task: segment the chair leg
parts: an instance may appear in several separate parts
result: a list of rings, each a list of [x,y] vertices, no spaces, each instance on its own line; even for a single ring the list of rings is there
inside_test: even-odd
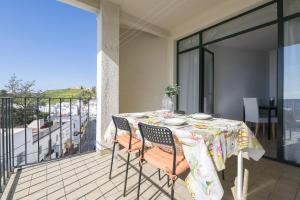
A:
[[[130,157],[130,152],[128,151],[127,161],[126,170],[125,178],[124,189],[123,195],[125,198],[126,194],[126,188],[127,184],[128,172]]]
[[[222,179],[225,180],[225,170],[222,170]]]
[[[257,136],[259,129],[259,123],[256,123],[255,136]]]
[[[174,198],[174,192],[175,180],[172,180],[171,191],[171,200],[175,199]]]
[[[263,128],[263,136],[265,136],[265,124],[264,123],[262,124]]]
[[[140,194],[140,186],[141,182],[142,170],[142,166],[140,162],[140,167],[139,176],[138,187],[137,200],[139,200]]]
[[[116,143],[114,141],[112,154],[111,165],[110,170],[109,179],[111,179],[112,169],[113,165],[113,161],[114,157],[115,147]]]
[[[272,123],[272,130],[273,140],[275,140],[276,136],[276,130],[275,123]]]

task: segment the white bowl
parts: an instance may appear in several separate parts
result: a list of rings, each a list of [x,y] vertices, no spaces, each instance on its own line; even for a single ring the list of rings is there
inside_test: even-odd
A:
[[[144,113],[130,113],[129,116],[136,118],[141,118],[146,116],[146,114]]]
[[[201,113],[197,113],[190,116],[193,117],[191,118],[198,120],[207,120],[212,119],[212,116],[208,114]]]
[[[164,124],[173,126],[177,126],[182,125],[186,123],[186,120],[181,118],[169,118],[171,119],[166,119],[164,120]]]

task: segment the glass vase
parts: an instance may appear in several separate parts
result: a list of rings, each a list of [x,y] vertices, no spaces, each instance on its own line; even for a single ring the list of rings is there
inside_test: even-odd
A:
[[[162,102],[162,109],[165,110],[174,111],[174,104],[172,98],[171,98],[166,95],[164,95]]]

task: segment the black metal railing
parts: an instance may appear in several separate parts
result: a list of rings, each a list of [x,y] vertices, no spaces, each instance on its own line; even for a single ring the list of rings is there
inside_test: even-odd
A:
[[[87,98],[56,98],[34,97],[24,97],[0,98],[1,106],[1,147],[0,151],[2,156],[1,159],[1,185],[6,184],[6,180],[2,177],[8,177],[15,167],[20,167],[26,165],[59,158],[73,154],[81,153],[94,150],[95,149],[96,127],[96,103],[95,99]]]
[[[13,101],[11,98],[0,98],[0,135],[0,186],[1,194],[4,190],[5,186],[14,170],[14,140],[13,133],[14,135],[12,115]]]

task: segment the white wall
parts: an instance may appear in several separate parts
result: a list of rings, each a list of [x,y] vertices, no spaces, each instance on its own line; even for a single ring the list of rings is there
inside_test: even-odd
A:
[[[20,165],[26,164],[25,163],[25,129],[23,128],[14,128],[14,152],[15,158],[14,162],[16,166],[18,163],[17,162],[18,156],[21,156],[20,158],[21,159],[24,161],[18,164]],[[36,161],[34,154],[34,150],[32,144],[32,130],[31,128],[27,128],[26,135],[27,133],[27,161],[28,163],[32,163]],[[21,154],[22,152],[23,154]],[[24,155],[22,156],[20,155]]]
[[[214,82],[215,86],[214,91],[214,112],[222,115],[222,117],[231,119],[242,120],[243,118],[243,97],[256,97],[260,99],[264,99],[268,98],[268,78],[269,68],[268,64],[269,56],[267,52],[259,51],[253,51],[230,48],[220,47],[215,46],[208,48],[215,53],[215,77]]]
[[[128,41],[122,42],[120,48],[120,112],[134,112],[154,110],[161,108],[161,103],[165,87],[173,82],[173,64],[170,60],[170,48],[172,51],[175,49],[170,47],[172,42],[167,39],[158,37],[144,32],[138,32],[132,37],[128,38]]]

